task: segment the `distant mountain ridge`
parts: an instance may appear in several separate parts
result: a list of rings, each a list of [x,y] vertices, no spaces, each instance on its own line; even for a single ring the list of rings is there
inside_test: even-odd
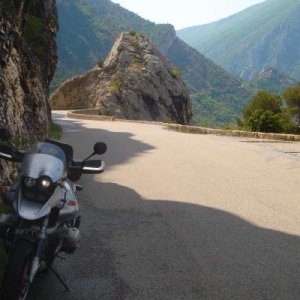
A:
[[[209,119],[209,123],[216,125],[233,121],[249,100],[250,95],[242,86],[242,82],[189,46],[177,37],[173,26],[169,24],[157,24],[143,19],[137,15],[108,0],[57,0],[60,28],[58,35],[58,54],[59,62],[53,87],[57,86],[63,80],[87,71],[95,66],[98,60],[106,57],[115,39],[120,32],[133,30],[145,34],[164,55],[170,60],[173,65],[181,68],[182,74],[191,92],[198,96],[194,98],[194,121],[201,125],[203,115]],[[211,109],[210,101],[214,102],[214,109]]]
[[[195,26],[177,31],[178,36],[190,45],[223,67],[232,74],[236,75],[248,80],[253,78],[266,69],[272,67],[277,69],[278,71],[286,73],[295,79],[300,80],[300,1],[296,0],[269,0],[253,6],[241,12],[222,20],[205,25]]]

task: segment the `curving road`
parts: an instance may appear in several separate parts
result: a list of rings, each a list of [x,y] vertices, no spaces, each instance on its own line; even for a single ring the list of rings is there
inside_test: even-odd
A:
[[[90,154],[94,141],[103,140],[108,144],[108,151],[103,157],[107,165],[106,172],[97,176],[87,175],[80,180],[85,190],[78,194],[82,215],[82,242],[76,253],[56,262],[56,268],[71,288],[71,292],[66,292],[52,274],[41,275],[33,287],[29,299],[171,299],[300,299],[300,155],[300,143],[275,142],[205,135],[184,134],[168,131],[156,125],[116,122],[81,121],[65,119],[63,113],[55,113],[53,118],[64,127],[63,141],[73,144],[76,158],[82,158]]]

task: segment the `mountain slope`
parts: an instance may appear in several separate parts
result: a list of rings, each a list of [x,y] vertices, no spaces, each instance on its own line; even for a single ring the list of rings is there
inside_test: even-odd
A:
[[[239,76],[245,79],[251,79],[256,76],[265,69],[272,67],[293,77],[300,80],[300,4],[298,0],[267,0],[232,16],[210,24],[191,27],[177,31],[178,36],[190,45],[205,54],[205,55],[219,64],[232,74]]]
[[[108,0],[58,0],[57,3],[59,16],[60,28],[58,35],[58,54],[59,62],[53,87],[57,87],[63,79],[85,72],[95,66],[97,61],[106,57],[115,39],[120,32],[133,30],[145,34],[162,53],[170,60],[173,65],[181,68],[182,74],[193,94],[200,93],[210,98],[222,108],[219,114],[222,118],[211,116],[212,123],[219,124],[232,121],[241,111],[249,99],[249,95],[242,87],[241,81],[237,79],[193,49],[177,37],[173,26],[168,24],[156,24],[143,19],[137,15]],[[201,109],[205,114],[205,103],[197,113],[196,121],[201,124]],[[221,116],[224,111],[226,115]]]
[[[59,25],[60,29],[57,38],[59,63],[56,75],[56,80],[64,79],[86,71],[93,67],[99,59],[104,59],[109,52],[115,39],[119,33],[135,27],[137,27],[139,31],[144,32],[149,25],[153,27],[154,23],[144,21],[134,13],[124,9],[108,0],[101,0],[97,1],[89,0],[57,0],[57,5],[59,20]]]
[[[252,94],[259,90],[263,90],[261,89],[267,90],[273,93],[280,94],[282,94],[285,88],[291,85],[296,85],[297,81],[289,76],[287,74],[278,72],[277,70],[273,68],[269,68],[261,73],[256,77],[250,81],[246,83],[245,82],[245,86]]]

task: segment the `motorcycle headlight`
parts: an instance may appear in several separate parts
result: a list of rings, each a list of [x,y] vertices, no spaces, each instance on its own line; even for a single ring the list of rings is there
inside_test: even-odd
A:
[[[23,180],[24,184],[27,188],[34,188],[36,185],[36,179],[34,178],[29,177],[25,177]]]
[[[37,184],[39,190],[43,192],[46,192],[52,190],[53,186],[53,182],[51,178],[47,176],[43,176],[39,178]]]
[[[36,202],[45,203],[52,195],[56,187],[56,185],[49,176],[41,176],[40,178],[36,179],[28,177],[23,177],[22,180],[22,186],[21,184],[22,191],[25,197],[29,200],[36,201]]]

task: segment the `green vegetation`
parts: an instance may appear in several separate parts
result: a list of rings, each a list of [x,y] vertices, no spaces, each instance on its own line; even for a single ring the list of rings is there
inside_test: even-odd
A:
[[[288,103],[288,107],[283,107],[282,97],[264,90],[261,90],[256,93],[248,105],[243,111],[243,120],[238,119],[237,123],[241,129],[259,132],[286,133],[297,133],[299,132],[298,128],[299,122],[294,121],[297,119],[290,113],[297,110],[293,110],[293,106]],[[294,91],[296,87],[291,87],[286,89],[284,95],[295,95]],[[299,94],[295,99],[300,102]]]
[[[129,34],[133,36],[134,36],[138,33],[137,32],[133,30],[129,30]]]
[[[53,123],[50,127],[49,134],[49,138],[52,139],[56,140],[60,140],[62,135],[62,130],[61,126],[58,125]]]
[[[171,72],[171,74],[173,78],[177,78],[181,77],[181,69],[178,67],[174,67]]]
[[[21,7],[21,1],[17,0],[1,0],[0,7],[0,15],[2,15],[14,25],[18,27],[24,25],[23,29],[23,33],[25,37],[26,41],[28,45],[39,58],[41,58],[47,55],[48,41],[50,36],[50,32],[47,24],[44,23],[39,17],[39,12],[40,0],[25,1],[23,9],[25,9],[25,20],[24,24],[19,24],[18,14]]]
[[[244,118],[247,119],[257,110],[270,111],[275,114],[281,113],[281,106],[282,104],[281,97],[275,94],[271,93],[267,91],[262,90],[260,91],[259,91],[253,96],[251,101],[248,106],[244,109],[243,114]]]
[[[120,53],[124,50],[124,46],[122,45],[120,45],[117,49],[118,53]]]
[[[252,94],[253,94],[259,90],[266,90],[273,93],[278,94],[282,94],[284,90],[286,87],[291,85],[296,84],[297,81],[288,75],[273,68],[268,68],[265,70],[252,80],[248,82],[244,82],[243,84],[246,90],[247,90]]]
[[[104,64],[104,60],[103,59],[99,59],[101,60],[98,60],[97,65],[99,68],[102,68]]]
[[[279,84],[271,79],[267,79],[259,80],[261,79],[256,79],[249,82],[246,82],[244,85],[247,90],[252,94],[260,90],[266,90],[273,93],[280,94],[283,92],[284,88],[284,86],[280,84]]]
[[[14,0],[2,0],[0,3],[0,15],[3,15],[5,18],[6,19],[13,23],[15,21],[16,13],[17,15],[18,3],[20,1]]]
[[[176,36],[175,35],[175,31],[172,25],[170,24],[156,24],[156,25],[152,27],[150,31],[146,32],[146,34],[155,45],[159,47],[159,45],[163,45],[168,38]]]
[[[30,48],[40,57],[42,57],[47,54],[47,49],[48,51],[47,45],[50,34],[46,28],[47,28],[43,22],[37,17],[33,15],[29,14],[26,17],[25,25],[24,28],[24,32],[25,36]]]
[[[225,104],[213,98],[206,94],[202,93],[198,93],[192,96],[192,107],[193,115],[192,124],[196,125],[213,128],[224,126],[226,124],[234,122],[238,115]]]
[[[280,114],[276,114],[271,111],[267,110],[268,111],[260,110],[255,110],[251,116],[247,119],[245,119],[246,125],[248,125],[251,131],[258,132],[268,132],[279,133],[284,131],[283,124],[284,119],[282,118]]]
[[[168,119],[165,119],[161,122],[168,124],[174,124],[174,121],[170,119],[166,118]]]
[[[300,123],[300,81],[299,83],[286,88],[283,94],[283,96],[286,101],[289,108],[289,113],[290,113],[299,127]]]
[[[110,90],[112,94],[116,94],[120,92],[121,83],[122,82],[118,79],[114,81],[110,89]]]

